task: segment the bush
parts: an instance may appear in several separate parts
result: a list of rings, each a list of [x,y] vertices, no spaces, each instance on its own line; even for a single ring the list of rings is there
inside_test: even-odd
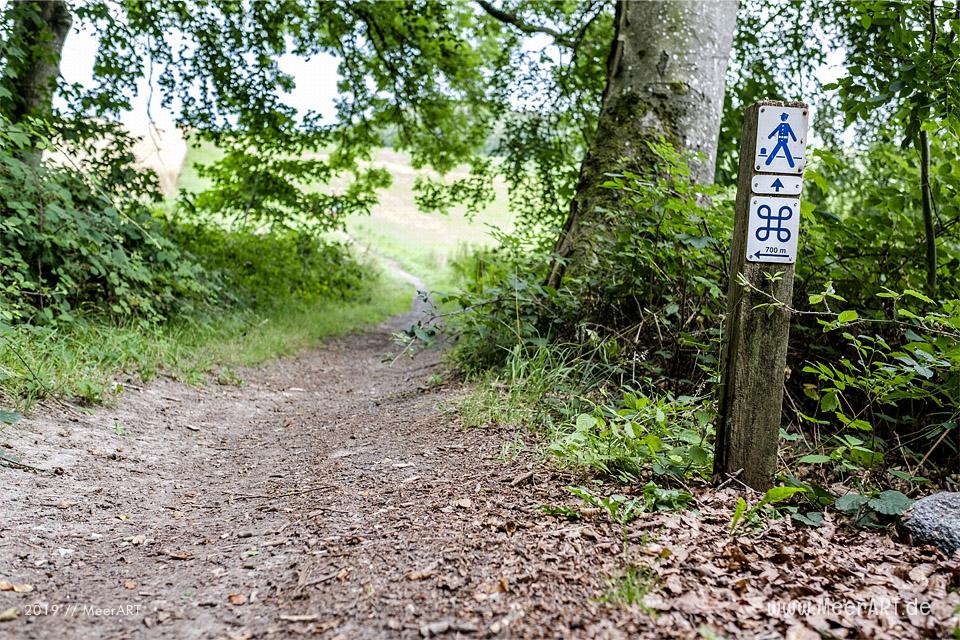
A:
[[[180,246],[193,255],[205,270],[221,302],[253,308],[260,308],[296,298],[306,303],[326,298],[349,299],[359,291],[367,272],[356,260],[346,244],[324,241],[311,231],[280,229],[265,233],[257,233],[250,230],[230,230],[209,224],[172,225],[171,232]]]
[[[202,268],[168,239],[143,202],[128,199],[119,204],[111,194],[90,183],[77,170],[54,167],[36,169],[21,160],[18,153],[30,142],[26,132],[6,122],[0,140],[0,322],[32,322],[73,321],[80,313],[122,318],[162,319],[191,307],[193,302],[211,293],[201,282]]]
[[[938,230],[939,262],[937,295],[921,293],[927,287],[915,163],[881,143],[873,148],[846,158],[821,151],[810,168],[802,211],[804,236],[796,269],[784,423],[791,426],[802,459],[834,462],[839,473],[853,472],[882,484],[891,469],[897,478],[947,471],[960,455],[960,301],[960,225],[943,223]],[[568,398],[589,397],[612,382],[651,399],[711,396],[718,381],[721,331],[726,302],[732,211],[729,193],[692,184],[685,159],[664,145],[651,145],[658,168],[652,179],[627,172],[609,176],[606,187],[622,191],[625,211],[610,212],[608,228],[594,228],[595,264],[588,272],[566,277],[558,291],[542,285],[549,255],[524,250],[517,238],[462,262],[461,272],[468,280],[459,301],[464,313],[450,322],[460,334],[454,357],[469,372],[514,361],[518,352],[528,359],[546,346],[563,345],[562,367],[584,367],[583,361],[604,362],[609,379],[563,394]],[[623,478],[639,473],[638,443],[617,426],[623,421],[606,410],[590,418],[571,419],[557,443],[566,458]],[[937,177],[942,214],[956,217],[955,195],[960,179],[953,157],[944,157]],[[610,450],[611,460],[595,454]]]

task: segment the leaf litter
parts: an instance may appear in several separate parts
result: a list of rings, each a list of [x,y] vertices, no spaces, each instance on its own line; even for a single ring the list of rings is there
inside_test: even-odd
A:
[[[729,523],[739,495],[734,488],[693,487],[692,510],[641,513],[624,528],[600,509],[579,505],[566,488],[586,480],[545,464],[528,450],[505,462],[500,447],[518,434],[508,427],[464,431],[446,409],[465,392],[457,385],[425,385],[437,353],[384,363],[392,331],[409,323],[409,316],[370,333],[342,338],[315,350],[242,373],[244,388],[214,385],[194,389],[165,379],[126,393],[117,407],[86,417],[60,411],[55,404],[3,433],[11,449],[38,468],[63,468],[61,476],[2,466],[5,491],[0,494],[0,563],[7,575],[0,585],[0,634],[20,638],[139,638],[220,637],[420,638],[424,637],[731,638],[945,638],[960,624],[960,561],[930,548],[905,546],[893,532],[869,532],[842,527],[828,513],[820,527],[801,526],[785,518],[732,536]],[[136,607],[126,615],[22,615],[25,607],[41,603]],[[591,488],[598,495],[625,493],[642,501],[644,486]],[[122,448],[124,455],[111,458],[89,452]],[[287,393],[292,387],[318,389],[316,394]],[[121,438],[112,427],[119,421],[127,430]]]

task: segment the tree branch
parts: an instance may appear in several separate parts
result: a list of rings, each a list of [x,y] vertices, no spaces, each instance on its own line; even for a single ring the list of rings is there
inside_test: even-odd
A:
[[[486,0],[476,0],[481,8],[490,16],[503,23],[511,25],[520,31],[527,34],[542,33],[551,36],[557,44],[567,47],[574,47],[574,42],[568,35],[546,26],[531,24],[525,21],[517,15],[499,9]]]

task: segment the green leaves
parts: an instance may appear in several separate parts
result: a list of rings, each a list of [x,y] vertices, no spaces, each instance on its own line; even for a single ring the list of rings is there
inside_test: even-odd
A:
[[[623,407],[613,405],[597,407],[594,413],[578,415],[573,423],[562,426],[550,446],[551,451],[562,463],[588,467],[601,474],[625,481],[632,481],[647,473],[680,477],[692,475],[706,477],[712,468],[712,413],[699,405],[701,401],[695,398],[650,397],[636,392],[629,392],[624,395]]]
[[[835,508],[853,517],[858,524],[869,526],[877,524],[878,520],[876,514],[884,516],[898,516],[902,514],[915,502],[899,491],[893,490],[885,490],[874,496],[863,495],[856,493],[849,493],[837,499],[834,504]]]
[[[856,321],[859,317],[859,315],[856,311],[852,310],[846,310],[841,312],[838,316],[838,322],[843,323],[848,323]]]
[[[22,417],[19,413],[11,411],[5,410],[0,410],[0,423],[8,425],[11,425],[16,423],[22,419]]]
[[[758,519],[764,508],[786,501],[798,494],[806,493],[808,489],[803,487],[791,486],[777,486],[768,489],[757,504],[748,509],[746,501],[740,496],[737,501],[730,526],[731,533],[735,531],[742,522],[747,522]]]
[[[901,515],[915,502],[897,490],[885,490],[877,496],[870,499],[867,505],[879,513],[886,515]]]

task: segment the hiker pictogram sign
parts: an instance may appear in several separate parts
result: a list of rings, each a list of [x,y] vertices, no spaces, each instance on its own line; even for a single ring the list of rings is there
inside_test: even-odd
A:
[[[804,168],[809,109],[805,108],[792,107],[764,106],[759,109],[756,151],[754,162],[754,170],[762,173],[801,174]]]

